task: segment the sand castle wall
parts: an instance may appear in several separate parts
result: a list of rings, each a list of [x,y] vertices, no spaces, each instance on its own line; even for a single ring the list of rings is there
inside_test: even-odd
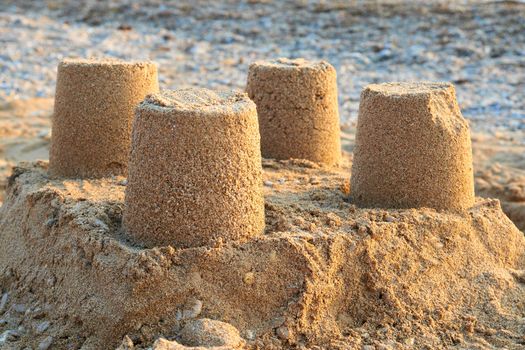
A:
[[[496,317],[509,322],[509,315],[521,315],[521,311],[503,305],[523,295],[522,288],[510,273],[524,267],[525,238],[502,212],[497,201],[486,200],[462,215],[424,210],[389,211],[391,220],[384,220],[384,210],[354,210],[342,195],[320,196],[327,192],[320,186],[315,190],[307,183],[301,191],[317,191],[315,196],[290,195],[290,190],[267,193],[268,217],[290,222],[290,228],[262,236],[244,243],[230,242],[214,248],[175,249],[166,246],[147,249],[132,244],[123,236],[121,225],[124,190],[120,179],[82,180],[50,180],[47,176],[46,163],[16,170],[10,180],[7,199],[0,212],[0,284],[8,290],[12,286],[23,288],[39,299],[47,315],[64,329],[57,341],[86,349],[107,349],[115,346],[126,333],[136,342],[151,343],[159,334],[172,335],[192,319],[204,317],[232,323],[246,339],[268,339],[275,349],[319,345],[324,348],[360,347],[365,339],[359,337],[361,326],[377,330],[386,327],[403,342],[408,330],[416,335],[443,332],[447,340],[465,325],[465,312],[477,316],[478,327],[495,322]],[[317,221],[317,229],[310,232],[295,226],[299,216],[309,225]],[[503,306],[486,316],[487,299]],[[323,173],[334,186],[343,175]],[[298,170],[297,176],[322,172],[303,168]],[[335,216],[342,219],[338,225],[322,222]],[[265,342],[258,348],[272,348]]]
[[[262,193],[262,175],[259,134],[255,104],[244,93],[226,92],[215,92],[205,89],[181,89],[150,96],[138,107],[133,129],[133,137],[125,204],[124,225],[132,237],[146,246],[167,245],[178,247],[191,247],[215,244],[231,240],[244,240],[261,234],[264,229],[264,203]]]
[[[285,159],[296,158],[332,165],[339,164],[341,155],[340,144],[336,75],[335,69],[325,61],[311,62],[300,59],[292,60],[282,59],[271,61],[262,61],[253,63],[249,69],[246,90],[250,97],[256,103],[260,126],[262,154],[265,158]]]
[[[157,65],[151,62],[130,62],[114,60],[104,60],[66,59],[59,63],[58,70],[50,152],[50,173],[55,176],[74,177],[100,177],[126,174],[130,147],[131,125],[135,107],[148,93],[158,92]]]
[[[396,208],[427,207],[449,210],[459,210],[471,207],[474,202],[474,191],[471,143],[468,123],[462,116],[457,103],[454,88],[450,83],[386,83],[369,85],[362,91],[359,112],[351,180],[351,196],[356,204],[366,207]]]

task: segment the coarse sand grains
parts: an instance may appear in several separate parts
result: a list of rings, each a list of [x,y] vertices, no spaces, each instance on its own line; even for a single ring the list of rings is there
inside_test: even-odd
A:
[[[232,91],[224,92],[190,88],[172,91],[167,91],[147,97],[138,107],[134,123],[128,181],[123,219],[125,227],[133,238],[146,246],[169,245],[176,247],[191,247],[218,244],[223,241],[244,240],[262,233],[264,229],[264,204],[262,192],[260,141],[257,119],[256,107],[246,94]]]
[[[325,61],[307,61],[303,59],[280,59],[269,61],[259,61],[250,65],[247,82],[247,92],[256,104],[259,118],[261,137],[262,154],[264,158],[285,159],[304,159],[328,165],[335,165],[340,163],[341,157],[337,93],[336,74],[335,68]]]
[[[50,173],[54,176],[90,178],[98,178],[113,175],[126,175],[130,148],[131,126],[134,108],[148,94],[158,91],[157,65],[152,62],[131,62],[112,59],[65,59],[58,65],[55,105],[52,128],[52,138],[50,152]]]
[[[310,162],[263,160],[264,180],[274,182],[273,186],[264,186],[266,217],[266,233],[244,242],[232,241],[217,246],[180,249],[167,246],[143,248],[126,239],[121,226],[125,186],[121,177],[98,179],[49,179],[45,162],[17,167],[9,181],[6,200],[0,211],[0,285],[9,295],[7,310],[1,318],[30,332],[41,317],[52,322],[46,335],[23,335],[13,348],[36,348],[49,334],[54,338],[53,349],[114,349],[127,334],[137,349],[145,349],[161,336],[180,341],[185,346],[218,344],[221,340],[232,345],[239,341],[234,328],[201,319],[205,318],[231,324],[247,342],[245,350],[276,349],[490,349],[498,348],[523,349],[525,290],[525,237],[504,214],[497,200],[477,199],[476,205],[464,212],[445,212],[432,209],[361,209],[349,202],[343,185],[348,179],[349,167],[327,169]],[[18,313],[20,303],[26,305],[27,313]],[[276,180],[286,178],[282,184]]]
[[[357,205],[364,207],[399,208],[412,208],[427,207],[446,210],[461,210],[471,207],[474,203],[474,190],[471,142],[468,123],[462,116],[456,100],[454,86],[448,83],[386,83],[369,85],[362,91],[359,112],[351,180],[351,197]]]

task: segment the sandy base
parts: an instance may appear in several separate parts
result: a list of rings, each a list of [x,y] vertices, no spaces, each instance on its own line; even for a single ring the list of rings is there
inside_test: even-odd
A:
[[[157,336],[176,337],[187,322],[200,316],[232,323],[246,340],[245,347],[282,348],[321,345],[336,349],[359,348],[364,345],[381,344],[401,348],[449,347],[470,348],[494,345],[517,349],[524,345],[525,319],[523,313],[525,302],[525,237],[502,212],[497,201],[479,199],[475,207],[463,216],[427,210],[360,210],[347,201],[348,168],[329,170],[304,161],[279,162],[264,161],[267,234],[243,244],[227,244],[211,248],[175,249],[168,247],[144,249],[131,245],[120,228],[124,188],[122,178],[103,180],[48,180],[45,163],[17,169],[11,178],[8,195],[0,213],[0,235],[4,244],[0,246],[0,285],[10,293],[4,316],[8,328],[13,322],[32,330],[44,319],[54,325],[42,335],[33,332],[11,344],[36,346],[50,333],[56,345],[62,348],[105,349],[117,345],[126,333],[137,346],[151,344]]]

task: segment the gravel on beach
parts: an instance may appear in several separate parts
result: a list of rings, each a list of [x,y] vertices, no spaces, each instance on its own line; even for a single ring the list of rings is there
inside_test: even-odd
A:
[[[255,60],[282,57],[314,59],[327,59],[338,71],[339,99],[342,125],[355,123],[360,91],[369,83],[416,80],[449,81],[456,85],[459,103],[465,116],[472,121],[474,129],[488,130],[497,127],[514,130],[525,130],[525,4],[520,1],[432,1],[428,2],[370,1],[271,1],[255,0],[210,2],[206,1],[178,2],[115,0],[102,2],[54,0],[44,2],[5,0],[0,3],[0,42],[3,48],[0,54],[0,102],[14,99],[53,96],[58,62],[65,57],[83,57],[102,56],[141,60],[150,59],[159,63],[161,88],[203,87],[244,89],[249,64]]]

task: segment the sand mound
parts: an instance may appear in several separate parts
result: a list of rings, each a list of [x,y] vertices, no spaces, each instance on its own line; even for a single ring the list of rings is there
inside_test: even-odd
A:
[[[430,210],[363,210],[348,202],[348,166],[339,171],[325,169],[306,161],[265,161],[266,234],[244,243],[229,243],[211,248],[175,249],[169,246],[142,250],[125,240],[121,228],[124,188],[122,178],[95,180],[49,180],[44,163],[17,169],[9,181],[8,194],[0,213],[0,259],[0,284],[8,296],[1,310],[9,328],[23,326],[31,336],[15,338],[10,344],[36,347],[50,337],[53,345],[62,348],[105,349],[118,346],[125,335],[139,348],[152,344],[159,335],[180,343],[184,328],[197,319],[204,318],[226,322],[239,330],[247,348],[274,349],[321,346],[333,349],[359,349],[367,345],[377,345],[381,348],[488,348],[492,346],[518,349],[524,347],[525,263],[525,240],[522,234],[502,212],[498,201],[478,199],[475,206],[461,215]],[[47,320],[51,326],[37,334],[37,326]]]

